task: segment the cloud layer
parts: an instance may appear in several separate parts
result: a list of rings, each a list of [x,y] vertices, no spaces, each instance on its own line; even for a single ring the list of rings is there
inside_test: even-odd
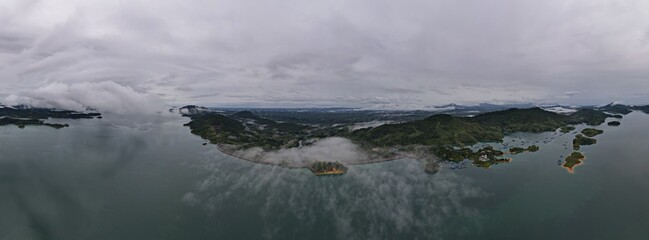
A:
[[[196,3],[168,0],[150,0],[91,2],[78,0],[44,1],[7,0],[0,4],[0,94],[5,96],[57,84],[99,83],[108,81],[131,88],[135,91],[158,96],[169,104],[195,103],[209,105],[336,105],[359,106],[406,105],[422,106],[455,102],[465,103],[525,101],[579,104],[623,100],[628,103],[649,103],[649,14],[649,2],[638,0],[571,0],[528,1],[510,0],[478,1],[414,0],[407,3],[383,0],[306,2],[294,0],[275,2],[221,0]]]
[[[26,105],[34,107],[65,109],[69,110],[84,111],[88,109],[96,109],[103,112],[121,114],[151,114],[165,111],[164,107],[158,99],[135,91],[131,88],[122,86],[113,82],[82,82],[68,85],[60,83],[53,83],[40,88],[17,95],[11,95],[4,99],[4,103],[10,106],[21,105]]]

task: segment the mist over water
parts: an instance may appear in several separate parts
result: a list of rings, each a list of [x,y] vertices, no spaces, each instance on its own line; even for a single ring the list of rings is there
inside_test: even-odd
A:
[[[187,204],[204,208],[212,214],[221,215],[231,210],[233,203],[244,201],[260,203],[255,208],[260,218],[261,229],[265,238],[284,239],[294,236],[308,236],[312,239],[369,239],[392,238],[407,236],[412,239],[426,239],[442,236],[444,222],[452,219],[463,218],[467,220],[477,217],[479,211],[463,205],[466,199],[482,197],[486,194],[470,184],[471,180],[451,172],[434,175],[424,174],[422,164],[417,160],[408,159],[375,165],[352,166],[347,174],[339,177],[316,177],[307,170],[288,170],[277,167],[254,165],[241,167],[233,170],[223,164],[209,164],[205,166],[211,173],[207,179],[196,184],[195,189],[187,193],[183,199]]]
[[[339,137],[331,137],[319,140],[311,145],[301,147],[285,148],[273,151],[265,151],[261,148],[257,147],[248,149],[235,151],[234,155],[249,159],[256,159],[264,162],[275,163],[287,162],[294,166],[304,166],[310,162],[319,161],[336,161],[344,163],[354,163],[368,158],[368,155],[358,146],[348,139]]]

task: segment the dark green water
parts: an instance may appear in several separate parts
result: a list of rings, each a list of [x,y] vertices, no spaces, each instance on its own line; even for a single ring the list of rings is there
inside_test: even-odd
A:
[[[58,130],[44,127],[0,127],[0,239],[322,239],[646,239],[649,234],[649,136],[649,116],[638,112],[625,116],[620,127],[599,126],[606,132],[598,137],[598,144],[581,148],[587,160],[571,174],[556,164],[559,156],[568,154],[572,135],[541,134],[511,136],[520,144],[519,136],[541,146],[541,152],[516,155],[512,162],[487,169],[472,167],[460,170],[443,169],[436,175],[424,174],[420,162],[408,159],[372,165],[352,166],[347,174],[339,177],[316,177],[306,170],[292,170],[252,164],[221,154],[212,146],[201,146],[202,141],[182,125],[187,119],[170,117],[153,121],[143,118],[132,121],[112,115],[100,120],[69,120],[71,127]],[[546,145],[543,141],[552,137],[556,138]]]

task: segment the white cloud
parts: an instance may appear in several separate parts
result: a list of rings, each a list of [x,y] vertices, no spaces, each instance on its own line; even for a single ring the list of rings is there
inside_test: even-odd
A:
[[[356,162],[368,158],[367,154],[355,144],[346,138],[334,137],[330,137],[318,141],[310,145],[298,148],[286,148],[274,151],[264,151],[260,148],[255,148],[237,151],[235,155],[248,159],[253,159],[265,162],[276,163],[287,162],[294,166],[302,166],[314,161],[336,161],[345,163]]]
[[[11,95],[5,98],[3,102],[6,105],[27,105],[35,107],[53,108],[83,111],[89,108],[96,109],[102,112],[121,114],[149,114],[162,112],[164,107],[158,99],[136,91],[129,87],[120,85],[109,81],[104,82],[90,82],[69,84],[59,83],[53,83],[37,89],[17,95]]]

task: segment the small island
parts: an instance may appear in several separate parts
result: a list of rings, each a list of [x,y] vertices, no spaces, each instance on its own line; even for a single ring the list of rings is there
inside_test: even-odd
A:
[[[46,126],[51,127],[57,129],[58,129],[70,126],[67,124],[47,123],[42,120],[34,119],[19,119],[7,117],[3,117],[1,118],[0,119],[0,126],[13,125],[15,125],[20,128],[25,128],[25,126]]]
[[[471,161],[474,165],[479,167],[488,168],[493,165],[500,163],[506,163],[511,161],[511,158],[503,158],[504,152],[495,149],[491,146],[485,147],[476,151],[474,151],[468,148],[461,148],[457,149],[449,146],[437,148],[434,151],[436,155],[443,159],[453,162],[459,162],[463,161],[467,159]]]
[[[580,146],[587,145],[592,145],[597,143],[597,140],[592,138],[586,137],[581,134],[577,134],[573,140],[573,149],[575,150],[579,150],[580,148]]]
[[[539,150],[540,148],[539,146],[535,145],[530,145],[529,147],[525,148],[517,147],[513,147],[509,149],[510,153],[514,155],[517,154],[522,153],[526,151],[531,152],[535,152]]]
[[[586,128],[581,131],[582,134],[588,137],[593,137],[603,133],[605,131],[601,130],[592,128]]]
[[[612,122],[608,122],[607,125],[610,126],[619,126],[622,124],[618,121],[610,121]]]
[[[582,153],[578,152],[573,152],[573,153],[565,158],[565,163],[563,164],[563,168],[564,167],[570,171],[571,173],[573,172],[573,168],[581,164],[585,157]]]
[[[568,133],[576,129],[574,126],[564,126],[560,128],[560,131],[563,133]]]
[[[0,105],[0,126],[14,125],[20,128],[24,128],[27,126],[46,126],[58,129],[70,126],[68,124],[48,123],[44,121],[51,118],[62,119],[84,119],[101,118],[101,114],[95,112],[87,113],[65,110],[42,108],[34,108],[22,105],[11,107]]]
[[[88,119],[97,118],[101,117],[101,114],[97,112],[87,112],[89,113],[66,110],[55,109],[45,108],[33,108],[28,106],[21,105],[17,106],[10,107],[6,106],[0,106],[0,116],[15,118],[26,119],[46,119],[50,118],[69,119]]]
[[[346,173],[347,171],[347,167],[345,167],[342,163],[338,162],[329,162],[317,161],[313,163],[308,167],[316,176],[337,175],[341,175]]]

